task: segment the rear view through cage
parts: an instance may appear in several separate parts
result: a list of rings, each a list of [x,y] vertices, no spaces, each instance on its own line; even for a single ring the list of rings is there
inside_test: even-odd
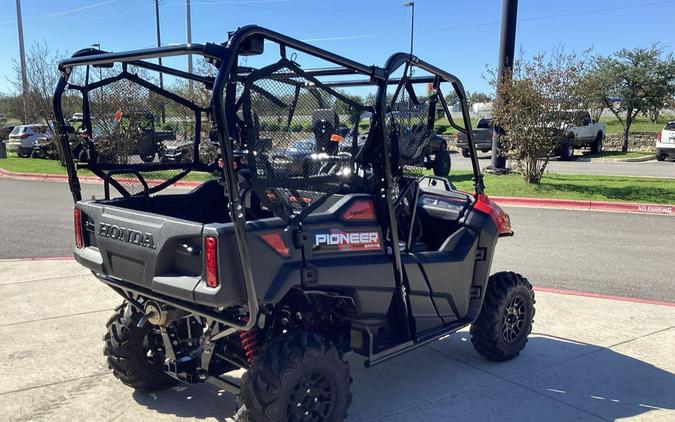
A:
[[[294,63],[283,58],[277,63],[256,71],[241,79],[243,90],[238,101],[237,123],[243,146],[247,151],[248,169],[251,186],[266,207],[287,222],[298,222],[323,202],[326,198],[342,189],[345,182],[353,182],[355,177],[354,156],[358,148],[359,126],[360,116],[367,108],[305,73]]]
[[[78,166],[87,168],[105,180],[125,196],[159,191],[193,170],[206,170],[215,160],[212,154],[205,154],[200,142],[203,137],[202,128],[207,118],[206,109],[175,92],[158,87],[155,74],[143,68],[122,62],[116,63],[97,72],[90,72],[90,68],[76,68],[71,82],[66,88],[67,93],[80,93],[83,113],[69,120],[70,130],[69,141],[71,153]],[[99,75],[96,80],[90,80],[90,75]]]

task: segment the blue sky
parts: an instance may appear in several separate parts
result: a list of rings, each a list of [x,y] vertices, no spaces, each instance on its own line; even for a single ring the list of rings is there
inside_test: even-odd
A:
[[[342,0],[338,2],[311,0],[192,0],[192,36],[194,42],[225,41],[229,30],[252,23],[268,27],[368,64],[382,64],[392,52],[409,50],[410,9],[402,6],[403,0]],[[581,51],[592,46],[595,53],[608,54],[622,48],[645,46],[658,42],[668,51],[672,51],[675,38],[672,22],[675,11],[675,0],[557,0],[519,0],[517,43],[529,53],[548,51],[561,44],[568,50]],[[44,40],[51,48],[70,53],[93,43],[100,43],[104,49],[116,51],[154,46],[155,40],[154,0],[22,0],[26,44]],[[495,66],[498,56],[501,9],[502,0],[416,0],[415,54],[459,76],[468,91],[489,91],[489,86],[483,77],[486,65]],[[12,77],[12,59],[18,58],[15,0],[1,0],[3,13],[0,22],[0,92],[9,90],[8,77]],[[161,0],[162,43],[179,43],[185,40],[185,0]]]

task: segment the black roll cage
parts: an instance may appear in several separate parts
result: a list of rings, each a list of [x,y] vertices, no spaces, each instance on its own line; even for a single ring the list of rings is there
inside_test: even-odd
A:
[[[410,83],[431,83],[437,90],[442,82],[449,82],[457,93],[462,111],[463,127],[453,121],[448,105],[442,95],[437,96],[451,126],[467,136],[474,177],[475,194],[483,194],[484,187],[476,153],[465,91],[458,78],[408,53],[396,53],[390,56],[383,67],[365,65],[263,27],[249,25],[232,32],[226,44],[184,44],[114,53],[91,48],[79,50],[71,57],[60,62],[59,69],[62,75],[56,86],[53,102],[57,133],[62,149],[69,179],[69,186],[75,203],[81,199],[81,190],[76,168],[68,142],[68,132],[61,105],[65,89],[88,90],[110,83],[114,78],[127,78],[158,94],[174,100],[200,114],[207,113],[212,119],[217,135],[219,149],[225,165],[212,168],[218,172],[220,181],[225,188],[247,295],[249,315],[258,315],[259,308],[246,238],[244,210],[240,199],[232,143],[234,129],[234,95],[230,95],[239,76],[255,71],[256,69],[239,67],[238,60],[242,46],[257,38],[279,45],[281,58],[285,58],[288,47],[337,65],[329,68],[304,69],[303,73],[311,77],[360,75],[361,79],[323,82],[324,86],[335,88],[344,87],[373,86],[377,88],[369,141],[380,146],[383,158],[392,154],[386,138],[385,125],[387,86],[400,84],[405,80]],[[393,198],[392,160],[382,158],[382,174],[375,175],[381,182],[381,194],[374,194],[386,211],[386,225],[391,239],[397,293],[401,295],[403,310],[409,322],[406,326],[408,337],[412,340],[412,328],[402,266]],[[204,84],[206,88],[212,90],[210,107],[206,109],[127,72],[127,64]],[[215,77],[194,75],[181,70],[145,61],[150,59],[186,55],[200,55],[219,68]],[[122,63],[122,74],[83,87],[69,84],[68,79],[75,66],[111,67],[115,63]],[[237,329],[248,330],[256,324],[257,318],[250,318],[244,322],[238,319],[223,316],[220,320]],[[416,67],[428,72],[430,76],[407,76],[407,69]],[[391,76],[404,65],[406,76],[396,77]],[[91,126],[88,112],[84,112],[86,125]]]

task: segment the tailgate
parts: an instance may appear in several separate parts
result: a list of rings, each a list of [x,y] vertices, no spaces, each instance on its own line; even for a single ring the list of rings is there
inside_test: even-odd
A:
[[[75,258],[81,264],[95,272],[114,277],[168,295],[185,300],[193,300],[193,291],[201,280],[202,266],[201,253],[203,224],[99,203],[93,201],[79,201],[75,207],[80,210],[84,247],[75,250]]]

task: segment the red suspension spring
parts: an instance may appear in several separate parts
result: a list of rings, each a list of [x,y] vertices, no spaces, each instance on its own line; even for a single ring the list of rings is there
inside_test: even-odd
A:
[[[245,356],[247,362],[252,365],[254,356],[258,352],[259,348],[257,336],[257,331],[256,326],[247,331],[239,331],[240,340]],[[248,322],[249,318],[250,317],[246,316],[242,318],[244,323]]]

